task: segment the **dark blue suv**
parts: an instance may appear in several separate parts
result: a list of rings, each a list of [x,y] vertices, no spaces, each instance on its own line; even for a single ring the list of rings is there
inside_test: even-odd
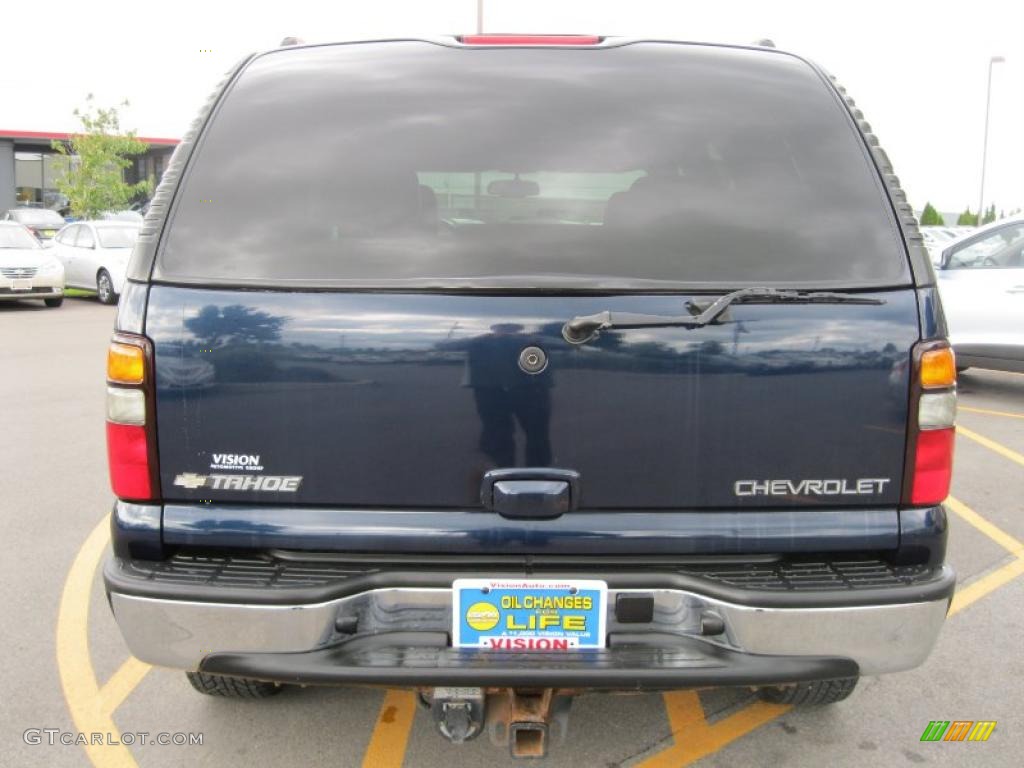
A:
[[[930,263],[906,197],[860,111],[824,71],[797,56],[768,48],[600,38],[479,36],[289,47],[249,57],[228,75],[176,152],[150,207],[131,262],[109,358],[108,426],[114,554],[104,570],[111,606],[133,654],[146,662],[183,669],[206,694],[264,696],[289,683],[408,686],[421,689],[444,733],[457,742],[478,733],[493,696],[511,696],[509,736],[514,754],[542,753],[547,720],[574,691],[754,686],[772,701],[826,703],[846,697],[859,676],[910,669],[927,658],[946,615],[955,577],[944,561],[956,375]]]

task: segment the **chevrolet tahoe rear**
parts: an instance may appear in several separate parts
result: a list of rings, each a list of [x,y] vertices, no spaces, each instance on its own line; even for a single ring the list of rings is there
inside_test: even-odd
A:
[[[771,49],[602,38],[484,37],[288,47],[249,57],[228,75],[176,151],[147,216],[130,265],[108,364],[108,449],[115,502],[106,585],[114,615],[133,654],[145,662],[185,670],[197,690],[220,695],[265,696],[288,684],[369,684],[418,688],[448,739],[459,742],[481,732],[488,717],[506,717],[513,754],[544,752],[547,723],[576,691],[751,686],[773,701],[828,703],[848,696],[859,677],[914,668],[927,658],[947,613],[955,576],[944,562],[956,376],[930,262],[899,183],[857,107],[825,72],[795,55]]]

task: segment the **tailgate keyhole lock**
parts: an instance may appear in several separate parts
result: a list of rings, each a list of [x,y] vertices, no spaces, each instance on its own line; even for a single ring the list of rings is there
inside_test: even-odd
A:
[[[533,375],[539,374],[545,370],[547,366],[548,360],[546,353],[540,348],[536,346],[529,346],[522,350],[519,357],[519,366],[525,373]]]

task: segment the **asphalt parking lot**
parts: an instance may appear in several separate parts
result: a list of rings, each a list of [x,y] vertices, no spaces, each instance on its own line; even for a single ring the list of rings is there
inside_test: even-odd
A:
[[[89,299],[68,299],[60,310],[0,303],[0,399],[4,438],[0,442],[4,487],[0,500],[4,552],[0,562],[4,591],[4,690],[0,702],[0,766],[164,767],[188,764],[218,766],[466,766],[511,764],[509,758],[483,738],[457,748],[443,742],[409,693],[368,689],[294,689],[263,702],[212,699],[193,692],[182,673],[148,667],[129,656],[105,604],[97,568],[106,546],[106,515],[110,505],[104,447],[104,355],[115,312]],[[851,698],[835,707],[799,711],[757,702],[748,692],[732,690],[627,696],[592,695],[576,701],[566,743],[554,746],[545,766],[700,766],[1020,765],[1024,742],[1020,697],[1024,666],[1024,375],[969,370],[962,377],[949,558],[961,580],[949,619],[930,661],[913,672],[863,680]],[[988,720],[998,722],[988,742],[920,742],[930,720]],[[27,729],[98,732],[130,744],[55,745],[26,743]],[[157,733],[202,735],[202,745],[153,744]]]

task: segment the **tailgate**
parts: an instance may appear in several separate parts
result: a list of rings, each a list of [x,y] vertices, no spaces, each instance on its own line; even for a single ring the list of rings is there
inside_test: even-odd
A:
[[[567,319],[606,310],[671,315],[685,310],[688,296],[513,296],[212,290],[154,285],[150,293],[146,332],[154,340],[157,377],[157,424],[164,499],[348,507],[464,509],[480,507],[480,478],[493,467],[556,467],[580,472],[580,507],[593,510],[728,509],[761,507],[897,505],[906,440],[909,350],[917,339],[917,301],[912,289],[874,293],[883,305],[736,305],[716,324],[701,328],[654,328],[603,332],[599,340],[577,347],[564,342],[560,330]],[[542,373],[525,373],[517,363],[522,349],[538,346],[549,359]],[[198,487],[195,477],[223,478]]]

